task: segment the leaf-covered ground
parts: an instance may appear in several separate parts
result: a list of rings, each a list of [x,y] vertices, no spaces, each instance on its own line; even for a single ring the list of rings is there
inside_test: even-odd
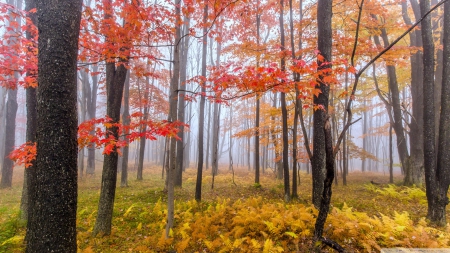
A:
[[[161,177],[161,168],[153,165],[144,170],[144,181],[135,181],[135,172],[130,172],[129,188],[117,188],[112,235],[103,237],[92,237],[91,233],[96,217],[101,177],[100,168],[95,176],[82,179],[79,185],[78,226],[78,242],[79,252],[309,252],[311,248],[311,239],[317,212],[311,205],[311,176],[302,172],[299,189],[299,199],[287,204],[282,201],[283,193],[282,181],[275,179],[272,172],[264,174],[261,178],[261,186],[253,184],[253,173],[245,170],[236,170],[233,184],[232,173],[223,169],[215,179],[215,188],[211,189],[212,178],[207,171],[203,181],[203,200],[200,204],[193,200],[196,173],[194,169],[188,169],[183,178],[183,187],[176,190],[176,199],[175,226],[172,232],[172,238],[166,240],[163,235],[166,215],[166,196],[163,192],[164,181]],[[350,174],[347,186],[335,185],[333,191],[332,210],[326,224],[325,236],[335,240],[351,252],[378,252],[381,247],[403,247],[426,248],[450,247],[450,225],[439,229],[428,226],[424,217],[426,213],[426,198],[422,189],[387,185],[388,175],[356,172]],[[19,211],[23,170],[15,169],[14,188],[0,190],[0,252],[22,252],[25,223],[19,219]],[[371,184],[372,180],[380,184],[375,185]],[[397,181],[402,182],[399,175]]]

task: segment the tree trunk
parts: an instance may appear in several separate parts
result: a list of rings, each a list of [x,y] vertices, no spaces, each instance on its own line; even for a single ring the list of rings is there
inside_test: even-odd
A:
[[[314,106],[319,106],[319,109],[314,111],[313,125],[314,129],[313,140],[312,175],[313,186],[312,197],[313,204],[317,208],[320,206],[322,195],[324,191],[324,172],[326,159],[325,148],[325,141],[324,130],[325,121],[328,110],[329,90],[330,88],[328,84],[323,83],[322,79],[327,74],[321,74],[318,80],[315,88],[320,89],[321,93],[317,96],[313,97]],[[318,5],[317,22],[318,20],[318,46],[319,54],[324,58],[323,61],[318,60],[318,71],[323,71],[323,70],[331,67],[330,64],[324,64],[324,62],[331,62],[332,58],[332,54],[331,49],[332,45],[331,16],[331,1],[327,0],[319,0]]]
[[[16,116],[18,107],[17,100],[17,91],[18,87],[7,90],[8,99],[6,103],[6,110],[5,119],[6,119],[4,131],[5,131],[5,141],[1,144],[4,145],[3,153],[2,174],[0,184],[0,188],[8,188],[12,187],[12,182],[13,170],[14,162],[8,157],[10,153],[14,150],[15,141],[16,121]],[[21,18],[14,18],[10,14],[11,21],[15,21],[18,25],[16,31],[21,25]],[[22,1],[18,1],[16,7],[19,11],[22,9]],[[16,39],[13,39],[8,43],[12,46],[18,43]],[[14,74],[14,79],[18,81],[19,76],[16,71]],[[9,0],[8,3],[14,5],[14,1]]]
[[[167,196],[168,206],[167,220],[165,232],[165,237],[169,238],[170,231],[173,227],[174,223],[174,187],[176,171],[176,139],[172,136],[169,141],[170,149],[169,156],[169,166],[167,175],[168,187],[168,192]],[[177,99],[179,83],[180,69],[180,50],[179,46],[174,46],[173,63],[173,73],[170,85],[169,122],[175,122],[177,119]],[[175,36],[174,41],[175,45],[180,45],[181,35],[181,29],[180,25],[181,21],[181,6],[177,4],[177,0],[175,0],[175,16],[176,20],[175,29]]]
[[[414,184],[418,186],[422,185],[424,180],[423,176],[424,172],[423,142],[423,92],[422,94],[423,86],[423,66],[422,51],[419,50],[410,56],[411,68],[411,86],[412,108],[412,119],[410,125],[410,158],[411,172],[408,177],[405,177],[405,184],[410,185]],[[422,47],[421,32],[420,28],[410,32],[410,45],[414,47]],[[408,16],[407,3],[406,1],[402,3],[402,12],[404,21],[408,25],[412,25],[412,22]],[[411,4],[413,8],[416,20],[421,19],[420,9],[416,0],[410,0]]]
[[[202,183],[202,178],[203,156],[204,152],[203,148],[204,140],[203,142],[204,132],[205,99],[204,95],[206,91],[205,83],[201,83],[201,93],[202,95],[200,101],[199,123],[198,127],[199,131],[198,138],[198,153],[196,186],[195,197],[196,201],[201,201]],[[207,37],[203,36],[202,61],[202,76],[206,78],[206,65],[207,43]],[[207,23],[208,13],[208,1],[205,0],[204,3],[203,19],[203,23]],[[207,28],[205,25],[202,32],[205,34],[207,33]]]
[[[137,180],[143,180],[143,168],[144,158],[146,143],[146,138],[142,136],[139,140],[138,157],[137,176]],[[147,104],[144,104],[144,109],[142,118],[145,123],[148,120],[149,112],[149,102],[152,101],[152,97],[153,93],[150,90],[150,86],[149,77],[147,76],[146,78],[144,96],[144,100],[145,100]],[[140,129],[140,131],[142,134],[146,132],[147,128],[146,124],[143,124]],[[154,84],[154,78],[152,78],[152,83],[151,85],[153,88]],[[152,71],[154,72],[156,67],[156,63]]]
[[[89,86],[89,83],[88,74],[86,70],[82,69],[79,73],[81,77],[81,83],[79,82],[81,90],[81,97],[79,100],[79,109],[78,124],[80,124],[86,120],[86,96],[87,98],[86,86]],[[83,176],[84,172],[84,148],[80,148],[78,152],[78,173],[80,180]]]
[[[87,106],[88,118],[93,120],[96,116],[96,105],[97,97],[98,81],[98,77],[99,76],[96,75],[92,76],[92,88],[89,87],[87,90],[90,96],[87,97]],[[87,163],[86,174],[91,175],[95,174],[95,146],[92,142],[88,147],[88,154]],[[94,65],[92,71],[97,73],[98,69],[98,65]],[[93,129],[90,133],[91,135],[95,135],[95,130]]]
[[[283,91],[280,96],[281,103],[282,119],[282,129],[283,151],[283,162],[284,184],[284,201],[289,202],[291,197],[290,194],[289,164],[288,157],[289,152],[288,133],[287,121],[288,119],[287,111],[286,95]],[[280,16],[279,20],[280,24],[280,36],[281,50],[284,51],[285,49],[285,45],[284,22],[284,0],[280,0]],[[284,55],[281,59],[281,71],[285,71],[285,58]]]
[[[76,226],[77,198],[77,93],[76,89],[77,77],[77,67],[78,39],[80,27],[82,0],[72,0],[60,1],[56,4],[50,1],[36,0],[39,36],[38,71],[38,79],[39,87],[37,95],[37,134],[36,179],[30,187],[33,201],[33,218],[28,222],[26,252],[77,252]]]
[[[34,207],[34,200],[32,197],[35,190],[36,174],[36,170],[35,161],[32,161],[30,166],[24,171],[24,180],[22,193],[20,211],[21,209],[21,217],[23,220],[27,220],[27,230],[26,237],[24,241],[27,242],[27,239],[32,232],[31,227],[32,222],[31,221],[33,213]],[[27,118],[26,137],[26,141],[33,144],[36,140],[36,129],[37,113],[36,106],[37,108],[36,88],[31,86],[26,89],[26,106]],[[36,8],[35,0],[25,0],[25,10],[28,11],[32,9]],[[37,25],[37,19],[35,13],[29,13],[27,14],[33,24]],[[30,31],[26,31],[26,38],[30,40],[33,36]],[[26,72],[26,76],[30,76],[35,73]]]
[[[447,197],[450,181],[450,76],[450,2],[446,2],[444,5],[444,19],[443,58],[442,90],[441,103],[438,150],[437,167],[435,176],[435,182],[429,187],[433,196],[428,197],[430,195],[427,190],[428,205],[428,218],[434,223],[440,226],[446,226],[446,207],[449,203],[448,195]]]
[[[125,128],[124,133],[125,137],[126,144],[123,148],[122,153],[121,176],[121,181],[120,186],[123,187],[128,187],[128,171],[129,149],[129,139],[127,138],[126,137],[129,133],[129,131],[126,127],[130,125],[131,121],[130,119],[129,108],[129,100],[130,78],[130,71],[128,71],[126,75],[126,80],[124,86],[124,93],[123,97],[124,105],[124,110],[122,116],[122,123]]]
[[[255,179],[255,184],[260,184],[260,129],[259,131],[260,123],[260,96],[257,92],[255,98],[256,99],[256,103],[255,124],[255,137],[254,141],[255,149],[254,155]],[[260,28],[261,14],[259,13],[260,9],[259,10],[260,0],[258,0],[257,2],[256,27],[256,34],[257,48],[259,51],[260,43]],[[260,63],[260,55],[258,50],[256,58],[256,67],[258,70]]]
[[[212,174],[213,180],[212,189],[214,186],[214,177],[217,175],[218,171],[219,148],[218,146],[219,142],[220,124],[220,105],[217,103],[214,104],[213,123],[213,130],[212,135],[213,133],[212,148]]]
[[[15,129],[16,115],[18,106],[17,101],[17,89],[8,89],[8,99],[6,105],[6,113],[5,138],[4,147],[5,145],[4,152],[4,159],[2,167],[2,175],[0,184],[0,188],[8,188],[12,187],[13,166],[14,162],[7,156],[14,150],[15,140]]]
[[[116,186],[117,180],[118,154],[116,150],[114,150],[109,154],[105,154],[104,157],[101,188],[98,211],[95,225],[93,231],[93,235],[101,234],[108,235],[111,233],[111,227],[114,204]],[[120,122],[120,116],[121,104],[127,72],[126,64],[128,63],[128,58],[124,59],[120,58],[118,66],[116,66],[115,58],[106,60],[106,79],[105,81],[107,97],[106,96],[107,104],[106,114],[111,118],[111,124]],[[114,125],[106,128],[107,138],[111,136],[117,140],[119,135],[118,127]],[[108,0],[103,3],[107,4],[104,18],[107,23],[109,19],[113,19],[112,14],[112,0]],[[106,42],[111,43],[110,38],[106,37]]]
[[[386,67],[388,79],[388,84],[391,97],[391,104],[393,120],[393,127],[396,134],[397,146],[398,152],[402,166],[402,171],[405,175],[405,178],[409,178],[411,174],[411,169],[406,139],[405,137],[403,124],[402,113],[400,102],[400,96],[398,86],[395,66],[388,63],[386,63]],[[381,29],[381,37],[383,41],[384,47],[386,47],[390,44],[388,38],[385,28]],[[374,36],[374,40],[377,46],[381,46],[379,41],[378,36]]]
[[[184,136],[184,126],[181,126],[177,136],[181,139],[177,141],[177,162],[175,182],[175,186],[182,186],[182,173],[184,169],[185,164],[184,153],[184,147],[185,143]],[[180,86],[181,90],[185,89],[186,89],[186,75],[187,63],[189,40],[189,35],[182,40],[184,40],[182,46],[181,52],[180,67],[181,72],[180,73]],[[185,96],[184,98],[185,92],[181,91],[178,94],[178,121],[185,123]],[[189,31],[190,25],[190,19],[186,17],[185,20],[186,25],[185,26],[185,33]]]

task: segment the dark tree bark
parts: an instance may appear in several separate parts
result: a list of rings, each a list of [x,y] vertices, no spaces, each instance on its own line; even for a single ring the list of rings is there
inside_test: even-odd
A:
[[[170,93],[169,100],[170,98],[169,109],[169,122],[173,122],[177,120],[177,104],[179,80],[180,72],[180,56],[181,24],[180,26],[181,18],[181,10],[180,1],[176,0],[173,2],[176,4],[175,11],[176,24],[175,27],[175,36],[174,40],[175,44],[173,58],[173,73],[170,84]],[[174,224],[174,192],[176,169],[176,140],[173,136],[169,140],[170,149],[169,156],[169,167],[167,175],[168,188],[168,192],[167,196],[168,200],[168,208],[166,228],[165,233],[165,237],[168,238],[169,236],[170,229],[172,229]]]
[[[255,125],[255,130],[256,128],[255,135],[254,143],[255,145],[254,161],[255,173],[255,184],[260,184],[260,129],[259,131],[260,123],[260,97],[258,93],[256,93],[255,100],[256,98],[256,102]],[[257,51],[258,49],[259,50],[260,42],[260,33],[261,15],[259,12],[260,0],[257,1],[256,18],[256,33]],[[258,69],[259,68],[260,60],[260,55],[259,51],[257,53],[256,60],[256,68]]]
[[[431,177],[427,181],[428,217],[430,221],[441,226],[446,226],[446,207],[449,203],[449,200],[447,196],[450,182],[450,2],[447,1],[444,5],[444,16],[443,61],[442,88],[439,135],[437,165],[435,175],[431,174],[432,171],[428,171],[427,177]],[[429,188],[428,185],[429,181],[431,184]],[[428,190],[432,190],[429,194]]]
[[[33,218],[29,220],[28,226],[26,252],[77,252],[76,227],[77,195],[77,111],[76,107],[77,99],[76,91],[77,73],[78,38],[80,27],[82,0],[51,1],[36,0],[39,37],[38,70],[38,78],[39,88],[37,94],[37,136],[36,179],[33,183],[32,189],[33,209]]]
[[[130,71],[127,71],[124,87],[124,93],[123,97],[124,103],[124,110],[122,116],[122,122],[124,126],[129,126],[131,122],[130,118],[129,109],[129,99],[130,77]],[[128,187],[128,171],[129,149],[129,142],[128,138],[124,138],[126,139],[126,144],[123,148],[122,153],[121,176],[121,181],[120,186],[123,187]],[[129,130],[125,129],[123,133],[124,135],[128,135],[129,134]]]
[[[423,76],[422,51],[419,50],[410,56],[411,68],[411,85],[412,107],[412,119],[410,123],[410,132],[409,136],[410,142],[410,162],[411,168],[410,173],[405,174],[405,178],[404,181],[405,185],[412,185],[414,184],[418,186],[422,185],[424,180],[423,177],[424,172],[423,164],[424,160],[423,153],[423,97],[422,88]],[[410,45],[414,47],[422,47],[421,32],[420,28],[410,32]],[[404,20],[407,25],[413,25],[408,15],[407,1],[402,2],[402,15]],[[421,18],[420,11],[418,4],[415,0],[410,0],[412,6],[414,11],[415,19],[417,20]]]
[[[283,157],[283,162],[284,184],[284,201],[289,202],[291,197],[290,194],[289,163],[288,156],[289,152],[288,133],[287,121],[288,117],[287,112],[286,95],[283,91],[280,96],[281,103],[282,119],[282,129],[283,151],[282,155]],[[280,0],[280,16],[279,20],[280,24],[280,36],[281,50],[284,51],[285,49],[285,45],[284,22],[284,0]],[[285,72],[285,58],[284,55],[281,59],[281,70]]]
[[[402,171],[405,175],[405,178],[409,178],[411,173],[411,168],[410,164],[407,144],[404,131],[400,98],[400,94],[398,86],[396,71],[396,67],[390,63],[386,62],[386,67],[388,79],[388,83],[391,101],[392,114],[391,123],[393,127],[396,134],[397,146],[398,152],[402,166]],[[389,42],[387,33],[385,28],[380,29],[381,33],[381,37],[385,48],[389,46]],[[374,41],[377,46],[381,47],[381,45],[378,36],[374,36]]]
[[[314,96],[313,101],[315,106],[320,106],[320,109],[314,110],[313,127],[314,125],[313,142],[312,173],[313,188],[312,197],[313,204],[318,208],[320,205],[324,184],[324,172],[326,159],[325,148],[324,124],[328,110],[329,90],[329,85],[322,82],[322,79],[326,73],[323,73],[319,80],[317,80],[316,88],[321,90],[321,92],[318,96]],[[330,64],[326,64],[323,62],[331,62],[332,35],[331,24],[331,0],[319,0],[318,5],[317,21],[318,23],[318,48],[320,55],[325,59],[322,61],[318,60],[319,67],[317,71],[323,71],[332,67]]]
[[[138,163],[137,170],[137,180],[143,180],[144,157],[146,144],[146,138],[142,137],[139,140],[138,156],[137,158],[138,160],[137,165]],[[152,100],[151,96],[150,85],[149,77],[147,76],[145,81],[144,98],[145,101],[150,101]],[[145,103],[144,107],[143,114],[142,118],[144,122],[148,120],[149,112],[149,105]],[[145,133],[147,130],[147,126],[144,124],[140,129],[140,133]],[[153,77],[151,86],[153,87],[154,83],[154,79]],[[154,65],[153,72],[155,71],[156,65]]]
[[[200,106],[199,119],[198,132],[199,130],[198,139],[198,152],[197,171],[196,186],[195,197],[196,201],[201,201],[202,183],[202,172],[204,152],[203,148],[204,140],[203,142],[204,132],[205,99],[204,95],[206,91],[205,83],[201,83],[201,91],[202,95],[200,99]],[[206,65],[207,43],[207,36],[203,36],[202,61],[202,76],[206,78]],[[206,23],[208,16],[208,1],[204,0],[203,23]],[[206,25],[203,29],[203,33],[205,34],[207,33],[207,29]]]
[[[208,110],[207,114],[208,122],[206,130],[206,146],[205,155],[206,153],[205,162],[205,170],[208,170],[209,166],[210,149],[211,137],[210,139],[211,133],[211,117],[212,119],[211,112],[211,102],[208,102]]]
[[[426,192],[428,203],[428,218],[433,222],[438,222],[440,221],[438,212],[439,202],[437,198],[439,195],[437,191],[440,187],[436,185],[438,183],[436,178],[437,172],[436,168],[435,133],[435,118],[434,95],[434,66],[435,62],[434,55],[434,44],[432,36],[431,17],[427,16],[422,22],[421,25],[423,48],[423,65],[424,69],[423,74],[423,99],[424,135],[424,162],[426,186]],[[420,7],[421,13],[426,13],[430,8],[430,0],[422,0],[420,3]]]
[[[177,153],[176,151],[177,159],[176,170],[175,185],[181,187],[182,185],[182,174],[184,170],[185,165],[184,152],[185,154],[184,147],[185,143],[184,136],[184,126],[181,126],[177,137],[181,139],[177,141]],[[180,88],[182,85],[185,87],[180,89],[183,90],[186,88],[186,79],[187,63],[189,40],[189,36],[185,36],[183,40],[181,51],[180,66]],[[181,122],[185,122],[185,109],[186,105],[184,96],[185,92],[181,90],[178,94],[178,120]],[[185,33],[189,32],[190,24],[190,19],[186,17],[185,20]]]
[[[300,93],[298,86],[295,83],[295,103],[294,114],[293,137],[293,171],[292,176],[293,180],[292,185],[292,198],[298,198],[297,187],[298,189],[297,175],[299,176],[298,172],[297,163],[297,149],[298,145],[297,143],[298,121],[300,115],[302,127],[304,127],[303,117],[302,112],[302,103],[299,97]],[[294,36],[293,19],[293,11],[292,0],[289,0],[290,26],[290,39],[292,59],[297,59],[295,52]],[[301,0],[300,3],[300,23],[303,18],[302,14],[303,10],[303,1]],[[299,33],[299,49],[302,50],[302,30]],[[293,76],[294,81],[297,82],[300,80],[300,76],[298,73],[294,73]],[[304,136],[307,140],[306,129],[303,132]],[[309,141],[307,141],[305,141],[305,146],[309,146]],[[301,58],[301,54],[300,56],[297,58]],[[308,148],[308,154],[310,152]]]
[[[109,235],[111,232],[111,227],[114,203],[117,179],[118,158],[118,154],[116,150],[113,150],[109,155],[105,153],[102,174],[102,179],[100,196],[97,217],[93,231],[93,235]],[[126,66],[128,59],[122,59],[116,67],[115,59],[107,59],[106,64],[106,78],[105,82],[107,95],[107,106],[106,113],[111,119],[112,123],[118,123],[120,120],[120,112],[124,86],[126,78],[127,72]],[[112,126],[107,128],[106,127],[107,136],[105,137],[113,136],[113,138],[118,139],[119,133],[117,126]],[[111,0],[109,0],[105,3],[108,4],[104,19],[107,21],[108,19],[112,19],[112,13]],[[105,41],[109,41],[108,37]]]
[[[93,232],[94,235],[100,234],[107,235],[111,234],[111,227],[117,178],[118,154],[115,150],[109,154],[105,154],[102,175],[102,180],[99,204],[97,217]],[[116,67],[115,62],[107,62],[106,67],[107,108],[107,115],[112,119],[112,123],[116,123],[120,121],[120,110],[123,91],[127,70],[123,63]],[[119,135],[117,127],[113,126],[106,129],[107,133],[117,139]]]
[[[391,124],[390,123],[389,130],[389,183],[393,184],[394,183],[393,176],[393,139],[392,132],[393,128]]]
[[[31,221],[34,200],[31,197],[33,192],[35,192],[34,188],[36,177],[36,172],[35,161],[33,161],[29,167],[24,171],[24,181],[21,199],[21,204],[20,208],[21,212],[21,217],[23,220],[27,220],[27,223]],[[37,110],[36,88],[32,87],[28,87],[26,90],[26,104],[27,116],[26,139],[27,142],[34,143],[36,140],[36,132]],[[28,11],[32,9],[36,8],[35,0],[25,0],[25,10]],[[27,15],[34,24],[37,25],[37,18],[35,13],[28,13]],[[26,39],[30,39],[34,36],[27,30],[26,35]],[[27,225],[27,237],[31,232],[30,226]],[[33,73],[27,72],[26,75],[29,76],[35,74]],[[25,237],[25,242],[27,240]]]

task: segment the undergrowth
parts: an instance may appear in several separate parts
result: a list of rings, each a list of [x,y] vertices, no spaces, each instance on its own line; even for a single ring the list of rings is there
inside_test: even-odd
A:
[[[176,190],[175,226],[171,232],[171,238],[165,239],[164,234],[166,214],[166,196],[162,191],[164,183],[156,169],[147,170],[143,181],[130,180],[129,187],[117,189],[113,222],[112,235],[104,237],[92,237],[92,231],[97,213],[100,177],[87,178],[80,182],[77,227],[79,252],[311,252],[312,238],[317,211],[310,203],[310,193],[311,181],[309,175],[301,174],[302,180],[299,189],[300,199],[287,204],[282,201],[283,189],[279,187],[280,182],[268,174],[262,176],[260,185],[252,184],[252,172],[237,171],[235,178],[236,185],[231,183],[231,173],[222,173],[216,177],[214,190],[210,188],[210,175],[204,178],[203,201],[199,203],[193,200],[193,190],[195,186],[195,170],[188,170],[183,178],[183,188]],[[426,199],[423,191],[419,188],[412,188],[384,185],[377,186],[368,184],[367,174],[350,174],[348,186],[334,186],[332,209],[326,223],[324,235],[343,245],[350,252],[378,252],[383,247],[402,247],[429,248],[450,247],[450,226],[439,229],[428,226],[424,217],[426,213]],[[0,252],[22,252],[24,247],[22,243],[26,225],[19,218],[20,186],[17,182],[12,190],[0,190],[0,194],[7,193],[7,199],[0,199]],[[378,176],[377,181],[385,180],[381,175],[370,175]]]

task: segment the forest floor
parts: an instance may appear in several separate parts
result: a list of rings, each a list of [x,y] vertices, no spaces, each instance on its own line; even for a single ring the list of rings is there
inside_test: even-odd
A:
[[[234,174],[234,184],[232,173],[223,168],[215,178],[215,187],[211,189],[212,177],[209,171],[204,172],[202,202],[198,203],[194,200],[196,170],[188,169],[183,176],[183,187],[176,189],[175,225],[170,239],[165,239],[164,232],[166,213],[166,196],[160,166],[148,166],[144,171],[144,179],[140,181],[135,180],[135,172],[129,171],[129,187],[117,187],[112,232],[111,236],[93,237],[91,233],[96,217],[101,180],[100,165],[97,165],[97,174],[80,179],[77,227],[79,252],[309,252],[312,248],[312,238],[317,211],[311,205],[311,176],[301,171],[298,193],[299,198],[287,203],[283,202],[283,185],[281,180],[277,180],[271,171],[262,175],[260,185],[254,184],[254,172],[243,170],[236,170]],[[443,228],[436,228],[428,225],[425,219],[427,208],[424,190],[416,187],[409,188],[401,186],[401,175],[395,177],[396,185],[388,185],[388,174],[365,172],[352,172],[348,177],[348,185],[343,187],[341,179],[333,188],[332,208],[326,224],[324,235],[338,242],[349,252],[378,252],[385,247],[430,248],[450,247],[450,224]],[[24,248],[25,222],[20,220],[19,208],[23,179],[23,170],[18,168],[14,172],[13,189],[0,189],[0,252],[22,252]]]

